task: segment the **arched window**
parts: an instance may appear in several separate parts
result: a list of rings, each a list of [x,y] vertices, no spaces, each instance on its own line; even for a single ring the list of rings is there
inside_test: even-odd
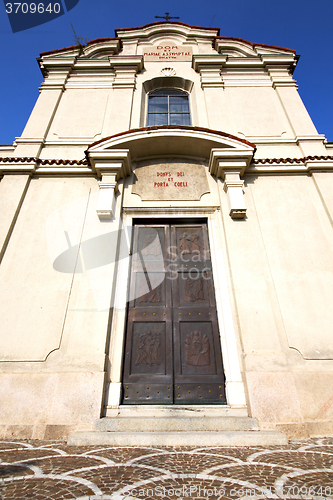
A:
[[[167,89],[162,89],[151,92],[148,97],[148,107],[147,126],[180,125],[185,125],[190,126],[191,124],[188,93],[181,90],[166,88]]]

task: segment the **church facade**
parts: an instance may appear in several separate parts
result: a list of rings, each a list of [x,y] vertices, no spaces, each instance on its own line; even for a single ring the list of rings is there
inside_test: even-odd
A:
[[[333,435],[333,231],[333,149],[323,135],[318,134],[299,95],[293,75],[298,59],[294,50],[220,36],[219,30],[166,21],[116,31],[115,38],[93,40],[89,44],[42,53],[38,60],[44,78],[39,97],[21,137],[9,146],[0,146],[1,287],[0,436],[59,440],[76,431],[91,431],[99,418],[144,414],[158,415],[171,410],[196,411],[205,416],[220,414],[255,418],[262,430],[280,430],[290,437]]]

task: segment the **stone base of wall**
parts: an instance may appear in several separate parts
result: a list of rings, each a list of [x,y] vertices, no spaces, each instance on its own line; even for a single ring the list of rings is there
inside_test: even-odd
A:
[[[95,422],[101,415],[104,393],[105,373],[79,372],[69,373],[0,373],[0,439],[30,439],[63,440],[67,438],[69,434],[77,430],[92,430]]]
[[[312,437],[333,437],[333,421],[325,421],[323,422],[314,421],[310,422],[298,423],[276,424],[275,429],[284,433],[290,439],[304,439]]]
[[[54,441],[63,441],[67,439],[70,434],[76,430],[76,426],[64,425],[20,425],[0,425],[0,439],[13,439],[17,440],[22,439],[36,439]]]

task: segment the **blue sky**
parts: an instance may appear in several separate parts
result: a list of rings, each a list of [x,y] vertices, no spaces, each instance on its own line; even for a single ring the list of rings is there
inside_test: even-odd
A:
[[[328,141],[333,141],[333,94],[332,90],[333,70],[333,0],[239,0],[225,1],[209,0],[205,1],[191,0],[156,2],[149,0],[80,0],[77,6],[64,15],[46,24],[17,33],[12,33],[4,5],[0,2],[0,55],[1,59],[0,100],[0,144],[10,144],[21,134],[38,96],[38,89],[43,79],[36,60],[40,52],[66,47],[74,44],[71,22],[78,36],[91,40],[97,38],[110,37],[114,36],[114,29],[144,25],[155,21],[155,15],[163,15],[167,11],[173,16],[179,16],[181,22],[193,25],[220,27],[221,35],[243,38],[253,42],[276,45],[295,49],[301,56],[294,75],[299,85],[299,92],[319,133],[324,134]]]

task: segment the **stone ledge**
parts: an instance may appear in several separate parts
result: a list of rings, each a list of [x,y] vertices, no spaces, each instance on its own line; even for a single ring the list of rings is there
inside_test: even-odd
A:
[[[139,417],[135,416],[131,417],[106,417],[98,420],[95,425],[96,431],[109,432],[149,432],[153,433],[164,432],[204,432],[239,431],[259,431],[258,420],[247,417],[199,417],[171,415],[168,417],[159,417],[151,416]]]
[[[226,446],[257,446],[286,445],[288,442],[287,437],[283,433],[272,431],[236,431],[230,432],[226,431],[218,432],[209,431],[205,432],[97,432],[75,432],[69,436],[67,443],[72,446],[106,445],[111,446],[184,446]]]
[[[329,437],[333,436],[333,421],[305,421],[307,422],[294,423],[276,424],[276,429],[286,434],[289,439],[307,439],[313,437]]]

